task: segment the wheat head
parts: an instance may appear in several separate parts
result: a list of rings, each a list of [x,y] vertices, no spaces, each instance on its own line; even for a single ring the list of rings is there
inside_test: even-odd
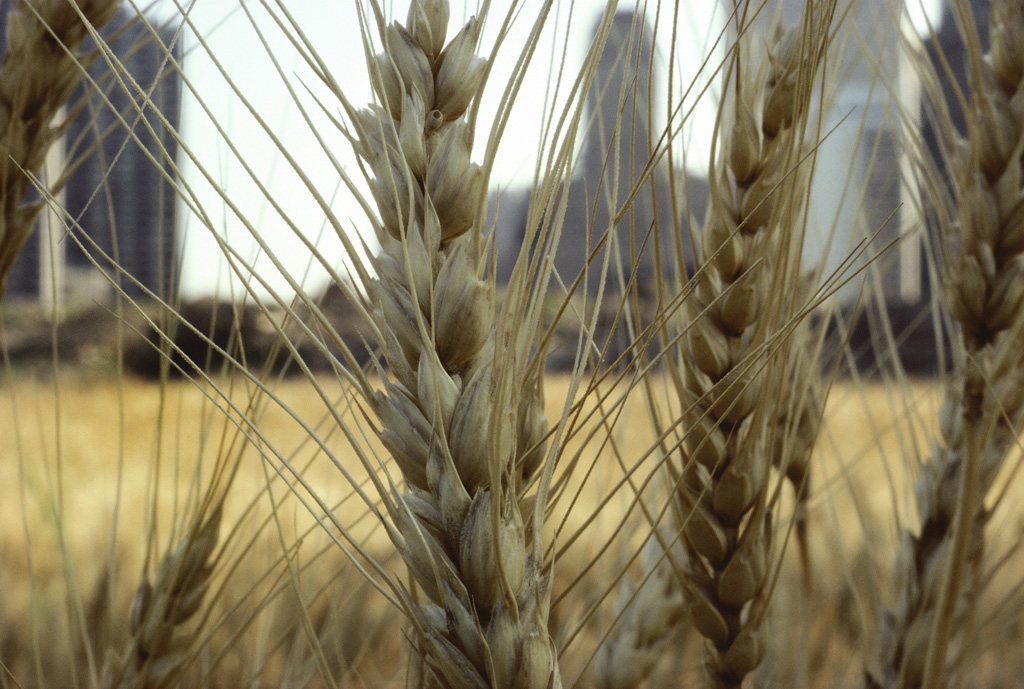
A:
[[[548,582],[538,563],[539,536],[531,549],[520,502],[526,483],[542,458],[546,423],[536,395],[511,380],[504,365],[515,359],[495,334],[493,285],[478,276],[483,169],[469,159],[473,128],[464,116],[484,77],[487,62],[475,54],[482,20],[473,17],[449,42],[447,38],[448,4],[443,0],[414,0],[405,23],[380,24],[384,50],[373,59],[370,73],[380,104],[353,114],[357,152],[373,173],[370,184],[380,218],[381,253],[372,262],[379,276],[369,291],[390,377],[372,401],[381,423],[380,438],[402,471],[406,493],[394,492],[391,510],[393,539],[428,601],[417,605],[407,592],[403,597],[412,620],[422,682],[425,686],[546,688],[560,686],[554,646],[547,632]]]
[[[154,583],[144,574],[132,602],[129,628],[132,636],[125,650],[120,654],[110,651],[105,665],[102,683],[104,689],[157,689],[174,686],[184,668],[193,642],[197,635],[194,630],[187,634],[180,629],[201,611],[210,584],[209,580],[213,571],[212,558],[218,542],[223,503],[218,503],[204,519],[197,519],[179,543],[162,558]]]
[[[914,489],[921,525],[919,533],[903,532],[898,560],[900,595],[896,608],[887,615],[877,645],[878,674],[869,678],[869,685],[889,687],[936,687],[945,684],[948,650],[970,618],[973,602],[983,588],[984,529],[990,514],[983,503],[1024,423],[1024,357],[1019,343],[1024,332],[1024,139],[1024,47],[1019,40],[1024,30],[1024,3],[1009,0],[992,3],[989,32],[990,50],[983,58],[977,33],[968,11],[960,16],[967,31],[970,64],[970,99],[966,139],[958,142],[953,159],[954,208],[944,232],[949,254],[945,281],[947,304],[959,330],[953,344],[959,351],[956,369],[949,381],[939,423],[940,432]]]
[[[769,470],[774,461],[797,477],[804,472],[813,436],[781,455],[772,443],[772,428],[779,418],[779,385],[784,385],[787,347],[802,348],[800,342],[778,335],[793,326],[782,305],[794,297],[800,242],[798,211],[804,183],[797,166],[804,149],[802,137],[815,77],[821,66],[835,4],[808,3],[801,22],[781,32],[769,50],[767,67],[760,82],[739,40],[731,78],[732,97],[728,129],[721,134],[722,158],[712,169],[711,211],[703,232],[705,260],[689,310],[683,375],[687,461],[675,482],[687,554],[684,587],[693,623],[706,640],[705,668],[713,687],[739,686],[764,656],[770,587],[766,586],[773,523],[770,509]],[[742,5],[735,14],[742,35],[748,5]]]

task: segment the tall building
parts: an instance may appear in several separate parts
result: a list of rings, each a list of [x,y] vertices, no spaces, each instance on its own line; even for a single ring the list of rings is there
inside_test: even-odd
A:
[[[861,5],[853,16],[862,50],[855,54],[856,68],[840,95],[833,120],[849,112],[859,115],[846,129],[863,124],[863,133],[856,145],[853,170],[863,181],[851,188],[863,193],[861,225],[850,236],[858,240],[876,231],[869,255],[874,256],[895,240],[899,240],[882,254],[868,273],[875,298],[863,303],[860,320],[853,320],[851,343],[863,362],[882,355],[882,366],[891,354],[888,330],[897,343],[896,358],[908,372],[930,373],[949,364],[939,358],[949,348],[935,339],[944,329],[936,328],[933,296],[944,278],[945,242],[932,211],[936,192],[943,198],[953,199],[952,189],[930,188],[921,173],[947,184],[949,174],[932,125],[932,110],[920,76],[922,67],[933,70],[954,127],[961,136],[967,131],[957,92],[967,92],[966,48],[950,3],[943,3],[941,16],[932,18],[931,32],[922,44],[899,41],[897,28],[913,38],[914,29],[903,14],[903,25],[899,28],[897,9],[884,0],[873,0]],[[988,0],[970,0],[968,5],[980,34],[982,50],[987,50]],[[871,5],[879,5],[873,14]]]
[[[952,5],[945,4],[934,35],[924,42],[924,50],[928,61],[940,76],[939,83],[942,90],[942,97],[948,108],[949,121],[961,137],[967,134],[966,118],[958,96],[968,92],[968,58]],[[922,107],[921,126],[922,142],[929,158],[941,171],[941,179],[944,184],[950,184],[948,171],[944,167],[943,145],[928,115],[928,105]],[[983,53],[989,49],[989,27],[990,0],[970,0],[969,4],[975,24],[979,31],[979,42]],[[938,231],[934,222],[930,225],[931,233],[930,237],[936,256],[941,258],[944,253]],[[948,198],[953,198],[951,189]]]
[[[90,93],[85,106],[72,121],[63,140],[63,159],[70,164],[80,161],[62,192],[65,215],[59,222],[56,257],[66,296],[89,299],[106,299],[113,290],[91,262],[91,255],[108,274],[119,275],[111,263],[113,259],[142,285],[122,276],[116,279],[130,296],[141,296],[147,289],[168,299],[176,288],[178,242],[175,233],[175,197],[172,186],[166,179],[177,151],[177,143],[154,109],[154,105],[173,128],[179,126],[180,80],[158,40],[178,59],[182,55],[172,27],[159,30],[157,40],[132,9],[125,5],[102,31],[110,47],[134,82],[148,94],[152,107],[119,70],[113,70],[102,56],[87,68],[101,93]],[[8,281],[8,298],[33,298],[45,293],[49,279],[49,237],[37,229],[20,254]],[[5,35],[8,2],[4,1],[0,21],[0,35]],[[85,252],[64,232],[65,223],[83,244]],[[70,102],[75,103],[90,87],[84,82]],[[144,111],[141,117],[133,102]]]
[[[652,143],[648,122],[653,114],[651,86],[660,83],[654,71],[651,28],[632,13],[619,13],[614,18],[586,102],[584,121],[586,127],[577,175],[570,184],[570,197],[562,246],[556,256],[556,265],[563,276],[573,276],[583,269],[586,253],[576,247],[593,247],[604,234],[608,233],[613,271],[617,264],[627,270],[635,263],[639,279],[650,280],[653,274],[653,242],[660,234],[654,224],[656,209],[663,224],[668,228],[671,210],[667,181],[663,168],[655,168],[652,174],[657,194],[656,205],[651,198],[652,181],[648,179],[627,209],[623,211],[632,189],[639,184],[650,166]],[[587,283],[590,292],[599,286],[601,260],[592,267]],[[648,246],[642,250],[642,244],[649,233]]]
[[[655,64],[650,26],[631,12],[619,12],[614,18],[587,97],[580,127],[582,143],[574,174],[562,191],[568,194],[562,235],[554,257],[555,267],[565,284],[571,284],[594,255],[584,288],[594,294],[600,285],[604,251],[614,251],[605,285],[614,289],[619,284],[619,267],[626,281],[634,267],[641,283],[653,279],[657,242],[661,244],[664,270],[674,272],[675,243],[669,175],[665,161],[651,166],[652,150],[659,136],[650,132],[649,121],[665,111],[655,103],[660,76],[653,72]],[[499,282],[506,281],[524,238],[529,194],[514,189],[502,194],[496,241],[499,263],[496,270]],[[692,177],[688,183],[689,209],[694,217],[701,218],[707,203],[706,181]],[[689,237],[684,237],[681,245],[690,247]],[[606,235],[602,249],[594,251]],[[689,224],[681,223],[685,233]]]

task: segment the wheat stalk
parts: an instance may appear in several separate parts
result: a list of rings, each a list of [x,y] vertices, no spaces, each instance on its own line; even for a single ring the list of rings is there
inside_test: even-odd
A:
[[[1019,344],[1024,330],[1024,159],[1024,112],[1019,105],[1024,88],[1024,47],[1019,40],[1024,30],[1024,2],[1005,0],[992,3],[989,53],[983,59],[969,9],[960,4],[961,20],[967,30],[971,93],[967,137],[954,156],[955,212],[944,230],[950,251],[945,287],[949,309],[959,327],[957,369],[950,381],[940,417],[940,435],[922,469],[915,491],[921,526],[919,534],[903,533],[899,558],[900,597],[896,608],[886,619],[876,651],[882,674],[868,679],[871,686],[934,687],[944,685],[949,644],[961,642],[958,631],[964,629],[983,585],[981,568],[984,552],[984,532],[990,513],[983,503],[1024,423],[1024,355]]]
[[[685,594],[695,628],[706,638],[705,669],[713,687],[739,686],[764,656],[769,589],[766,585],[773,522],[770,510],[769,469],[774,459],[795,475],[803,474],[813,438],[783,453],[773,446],[772,428],[779,414],[787,347],[802,344],[778,335],[789,321],[784,305],[795,292],[800,240],[798,213],[803,193],[802,174],[793,172],[802,154],[802,126],[807,116],[812,85],[822,59],[835,4],[813,3],[806,7],[802,22],[781,33],[769,50],[767,69],[760,88],[740,39],[732,78],[731,126],[721,134],[724,156],[712,170],[711,211],[703,232],[704,263],[690,307],[682,379],[688,461],[675,484],[688,560],[685,564]],[[737,10],[738,36],[745,30],[746,5]]]
[[[28,239],[37,216],[44,205],[43,201],[26,202],[26,195],[32,187],[32,179],[26,172],[35,174],[40,171],[50,147],[61,135],[70,120],[56,121],[60,109],[70,96],[81,75],[83,56],[78,50],[91,29],[102,26],[115,15],[120,4],[118,0],[20,0],[7,17],[7,51],[0,69],[0,299],[5,291],[6,279],[20,250]]]
[[[201,610],[209,585],[209,580],[213,570],[211,559],[217,545],[222,512],[222,503],[218,503],[205,518],[198,516],[188,531],[174,549],[167,552],[162,559],[154,583],[144,574],[133,599],[130,618],[131,639],[122,654],[109,653],[104,669],[102,685],[105,689],[157,689],[174,686],[182,671],[195,634],[185,634],[179,630]]]
[[[526,482],[542,460],[546,424],[537,395],[521,388],[522,372],[509,344],[495,334],[493,285],[478,276],[483,168],[469,160],[473,129],[463,116],[482,83],[487,63],[475,53],[482,20],[473,17],[446,45],[448,6],[444,0],[414,0],[405,24],[379,22],[384,50],[373,59],[370,74],[381,105],[352,113],[357,152],[375,176],[369,181],[380,217],[381,253],[372,261],[379,277],[369,290],[391,379],[372,401],[381,422],[380,437],[402,472],[407,492],[391,501],[392,537],[429,603],[417,604],[405,593],[406,606],[414,625],[421,683],[428,686],[560,687],[554,646],[547,632],[548,578],[539,568],[539,523],[528,535],[520,505]]]

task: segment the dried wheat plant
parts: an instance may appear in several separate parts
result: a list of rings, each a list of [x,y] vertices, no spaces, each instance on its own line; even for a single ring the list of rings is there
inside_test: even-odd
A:
[[[1024,31],[1024,2],[992,2],[989,29],[990,52],[983,56],[977,27],[966,3],[954,3],[967,43],[969,85],[966,138],[958,140],[950,158],[955,199],[948,215],[942,215],[946,254],[945,286],[949,310],[956,324],[954,343],[956,368],[949,381],[939,425],[940,431],[914,489],[921,525],[918,533],[904,532],[898,561],[900,594],[897,606],[886,617],[878,641],[875,675],[868,677],[870,687],[940,687],[959,675],[968,659],[960,657],[977,599],[984,589],[985,530],[992,510],[985,502],[1009,452],[1016,446],[1024,420],[1024,360],[1020,344],[1024,329],[1024,144],[1024,47],[1019,39]],[[942,134],[952,140],[960,136],[941,121]],[[949,202],[940,196],[934,204],[943,209]]]
[[[380,24],[383,51],[371,62],[372,82],[381,105],[352,114],[358,153],[373,173],[371,188],[380,217],[381,251],[372,263],[379,277],[369,290],[390,379],[372,401],[380,422],[379,436],[400,469],[406,486],[388,502],[394,542],[429,602],[416,604],[410,591],[402,594],[412,620],[421,684],[429,687],[503,686],[541,689],[561,686],[554,646],[548,633],[549,577],[541,563],[542,508],[529,515],[529,503],[522,502],[529,481],[542,464],[547,426],[536,395],[522,387],[521,335],[496,329],[493,286],[480,276],[483,169],[469,160],[474,122],[463,118],[482,82],[488,61],[475,55],[481,18],[472,18],[449,42],[447,0],[413,0],[405,23]]]
[[[119,655],[110,650],[103,672],[102,684],[105,689],[126,689],[133,687],[152,689],[175,686],[185,666],[192,639],[197,638],[193,629],[186,635],[180,629],[201,611],[210,586],[209,580],[213,570],[213,555],[218,544],[223,502],[223,496],[207,514],[199,513],[178,544],[162,558],[153,584],[145,574],[133,599],[129,629],[132,636],[127,648]]]
[[[0,72],[0,202],[3,211],[0,220],[0,298],[4,295],[6,279],[20,250],[29,237],[44,202],[27,200],[26,196],[33,185],[30,175],[39,173],[49,149],[71,121],[70,117],[59,117],[60,109],[70,97],[81,76],[84,56],[79,49],[91,30],[101,27],[113,17],[119,6],[119,0],[20,0],[7,18],[7,49]]]
[[[712,152],[710,209],[701,240],[704,261],[695,278],[697,287],[685,305],[685,346],[678,361],[670,366],[685,413],[681,423],[685,449],[682,469],[666,461],[674,493],[670,523],[679,527],[682,549],[671,531],[662,539],[668,546],[660,580],[673,571],[692,625],[706,639],[705,670],[711,687],[740,686],[765,655],[770,590],[769,571],[774,525],[771,508],[775,499],[768,473],[773,463],[803,487],[821,402],[805,388],[787,387],[787,380],[814,380],[818,375],[813,359],[786,353],[806,351],[809,336],[800,325],[807,306],[798,302],[805,170],[798,167],[808,151],[803,138],[811,99],[829,40],[836,3],[817,2],[806,5],[801,22],[778,33],[759,72],[744,36],[759,6],[740,4],[732,15],[738,29],[727,81],[730,96],[720,117],[715,145],[724,152],[719,159]],[[637,614],[629,618],[636,625],[665,623],[656,616]],[[627,638],[651,645],[650,634],[634,631]],[[620,680],[611,686],[628,686]]]

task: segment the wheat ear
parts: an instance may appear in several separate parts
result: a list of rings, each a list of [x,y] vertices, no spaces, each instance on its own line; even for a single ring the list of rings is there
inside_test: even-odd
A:
[[[1018,0],[993,1],[990,19],[990,53],[982,59],[976,30],[968,29],[968,53],[971,57],[971,101],[966,142],[959,142],[953,173],[957,207],[944,231],[949,249],[945,290],[951,314],[959,327],[957,368],[950,380],[940,418],[940,435],[921,471],[915,491],[921,523],[920,534],[903,533],[898,563],[901,589],[897,607],[886,619],[878,646],[881,676],[869,678],[868,685],[890,687],[937,687],[945,682],[948,648],[966,624],[982,583],[980,573],[984,548],[984,529],[990,514],[983,503],[1024,422],[1024,351],[1019,344],[1024,333],[1024,103],[1024,4]]]
[[[106,689],[157,689],[174,686],[184,668],[194,634],[184,634],[180,630],[201,608],[209,587],[209,580],[213,570],[211,559],[217,545],[222,509],[219,503],[205,519],[197,519],[179,543],[163,557],[154,584],[144,575],[133,599],[130,617],[131,639],[121,656],[111,652],[105,665],[102,686]]]
[[[0,69],[0,219],[0,299],[5,292],[6,278],[13,266],[18,253],[29,237],[36,218],[43,205],[42,201],[26,202],[26,195],[33,185],[28,173],[39,173],[47,152],[63,131],[68,121],[55,122],[60,108],[69,98],[82,73],[80,47],[89,32],[88,26],[99,27],[114,17],[120,4],[118,0],[20,0],[7,17],[7,51]]]
[[[369,290],[391,378],[373,400],[381,422],[380,437],[401,470],[407,492],[391,501],[392,538],[429,601],[421,606],[405,595],[421,671],[418,681],[424,686],[545,688],[560,686],[555,649],[547,630],[548,578],[539,571],[539,524],[534,523],[529,537],[519,503],[525,482],[542,460],[546,424],[537,394],[524,390],[513,346],[496,340],[493,286],[479,275],[484,169],[470,161],[471,127],[464,115],[481,84],[488,63],[475,53],[481,22],[473,17],[446,46],[448,4],[441,0],[413,0],[405,23],[380,24],[384,51],[373,59],[370,70],[381,105],[352,113],[357,152],[373,172],[371,187],[380,217],[381,251],[373,262],[379,277]]]
[[[674,494],[669,520],[674,531],[651,543],[656,549],[684,534],[687,556],[663,554],[663,560],[638,591],[624,590],[620,595],[629,601],[595,658],[593,676],[599,686],[623,688],[640,686],[653,670],[667,642],[687,615],[676,615],[678,605],[688,607],[699,631],[710,640],[707,668],[715,685],[738,684],[760,661],[764,646],[760,621],[764,601],[753,600],[767,568],[769,523],[765,522],[768,466],[777,466],[793,484],[797,499],[796,530],[807,572],[805,505],[810,452],[815,442],[823,401],[813,353],[814,343],[807,319],[786,316],[798,312],[808,289],[796,279],[800,243],[799,222],[804,172],[793,172],[802,153],[798,133],[808,109],[810,83],[818,66],[834,7],[831,3],[814,3],[802,25],[791,28],[772,47],[762,85],[750,73],[745,50],[734,53],[731,110],[720,117],[717,141],[727,153],[712,166],[711,213],[703,229],[704,260],[693,299],[687,305],[682,330],[688,330],[682,368],[672,359],[667,361],[684,407],[688,469],[681,473],[670,461],[665,463]],[[773,359],[773,379],[789,382],[773,395],[756,372],[765,351],[781,349]],[[787,302],[784,308],[765,299],[769,289]],[[652,418],[664,438],[675,433]],[[741,594],[716,593],[728,586],[737,586]]]
[[[663,557],[662,543],[656,539],[651,541],[648,550],[656,554],[659,559],[650,570],[649,576],[636,588],[624,578],[618,592],[618,599],[621,609],[608,636],[602,643],[594,660],[592,674],[597,687],[601,689],[630,689],[641,686],[654,670],[682,626],[681,622],[686,619],[685,604],[675,566],[667,555]]]
[[[768,295],[792,295],[800,235],[796,221],[803,192],[799,171],[794,172],[801,154],[802,125],[807,116],[812,86],[828,35],[834,4],[808,3],[801,23],[782,32],[769,50],[767,70],[760,81],[753,75],[740,39],[732,78],[731,127],[720,132],[724,154],[712,167],[711,211],[703,232],[704,264],[692,302],[683,358],[687,462],[676,483],[687,553],[685,593],[694,626],[706,639],[705,668],[713,687],[736,687],[760,664],[765,650],[769,546],[773,526],[769,502],[769,468],[777,451],[769,444],[780,401],[777,387],[787,360],[785,338],[774,344],[787,321],[782,306]],[[804,461],[786,461],[793,469]]]

